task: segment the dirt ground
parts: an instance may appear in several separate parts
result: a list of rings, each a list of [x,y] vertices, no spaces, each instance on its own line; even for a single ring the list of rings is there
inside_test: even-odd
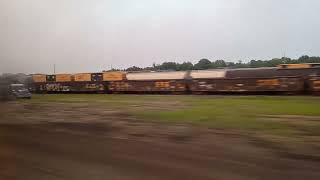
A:
[[[103,108],[79,103],[66,105],[62,104],[33,104],[12,102],[0,104],[0,179],[9,180],[66,179],[70,180],[105,179],[137,180],[189,179],[285,179],[312,179],[316,180],[320,179],[320,158],[300,155],[293,155],[276,146],[247,135],[188,124],[173,124],[162,122],[150,121],[146,122],[132,117],[124,111],[113,108]]]

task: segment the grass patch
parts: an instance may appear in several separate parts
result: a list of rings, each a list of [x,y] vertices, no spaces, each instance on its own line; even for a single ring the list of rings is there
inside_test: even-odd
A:
[[[231,129],[255,131],[266,131],[278,134],[288,134],[297,132],[298,129],[301,130],[313,132],[320,127],[320,121],[317,125],[311,126],[306,125],[298,128],[286,122],[271,121],[261,118],[263,115],[292,115],[315,116],[320,116],[320,99],[316,97],[299,97],[263,96],[252,96],[248,97],[232,96],[225,96],[221,97],[210,96],[206,98],[199,98],[195,97],[185,101],[191,104],[190,108],[178,110],[166,111],[157,111],[137,112],[137,116],[147,119],[160,120],[171,122],[189,122],[197,124],[203,124],[214,128],[227,129]]]
[[[305,132],[319,135],[318,131],[320,128],[320,121],[311,125],[307,123],[297,126],[287,122],[279,121],[271,121],[265,118],[260,118],[266,115],[290,115],[313,116],[320,116],[320,98],[308,96],[204,96],[166,95],[118,95],[96,94],[61,94],[59,95],[34,95],[31,100],[20,100],[29,103],[46,103],[50,102],[57,103],[97,103],[111,107],[116,107],[140,119],[181,123],[185,122],[205,125],[213,128],[226,129],[234,129],[239,130],[271,133],[278,134],[291,134]],[[183,108],[170,105],[169,104],[175,101],[185,106]],[[140,109],[129,110],[132,105],[140,106]],[[159,108],[165,106],[168,104],[168,109]],[[149,108],[150,105],[155,107]]]
[[[137,102],[137,103],[161,101],[165,101],[169,99],[172,100],[177,99],[181,99],[177,96],[174,96],[169,98],[169,96],[155,95],[125,95],[105,94],[34,94],[31,100],[21,100],[19,101],[24,101],[32,103],[35,102],[44,102],[42,103],[51,102],[56,102],[63,103],[74,102],[103,103],[108,103],[127,102]]]

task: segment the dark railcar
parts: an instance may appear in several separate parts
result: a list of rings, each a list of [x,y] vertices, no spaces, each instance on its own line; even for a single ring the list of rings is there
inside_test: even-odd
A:
[[[186,83],[184,80],[141,80],[137,81],[129,80],[131,81],[126,80],[128,81],[113,81],[109,82],[108,87],[109,91],[112,93],[122,93],[120,92],[129,93],[171,93],[175,92],[179,93],[186,92],[187,88]]]
[[[320,68],[299,69],[289,69],[269,68],[257,68],[253,69],[248,68],[244,69],[232,69],[227,71],[226,74],[226,78],[262,78],[279,77],[298,76],[302,76],[304,77],[312,75],[320,75]]]
[[[246,78],[224,79],[194,79],[190,81],[189,87],[192,92],[207,92],[216,93],[223,92],[246,93],[250,93],[259,92],[261,93],[266,92],[275,92],[298,93],[304,91],[304,79],[297,77],[282,77],[280,78]]]
[[[107,83],[103,82],[103,77],[102,73],[79,73],[74,75],[74,80],[75,81],[71,82],[71,92],[86,93],[102,93],[106,92],[107,88],[106,84]]]
[[[107,91],[107,86],[105,82],[73,82],[72,85],[72,90],[73,92],[90,93],[103,93]]]
[[[54,82],[50,83],[46,83],[44,87],[44,91],[48,93],[68,93],[66,92],[75,93],[102,93],[106,91],[107,89],[105,85],[105,83],[101,82]]]
[[[32,91],[30,92],[35,93],[45,93],[46,91],[46,82],[34,82],[32,87]]]
[[[316,95],[320,95],[320,76],[312,76],[308,77],[307,81],[308,89],[311,93]]]
[[[47,82],[45,85],[45,91],[48,93],[57,93],[61,92],[59,93],[68,92],[72,92],[72,86],[71,82]]]

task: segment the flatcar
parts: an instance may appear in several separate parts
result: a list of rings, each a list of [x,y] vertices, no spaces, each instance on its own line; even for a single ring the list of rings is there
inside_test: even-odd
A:
[[[74,80],[73,85],[71,89],[72,92],[79,92],[96,93],[104,93],[107,89],[103,81],[103,74],[101,73],[80,73],[74,75]]]

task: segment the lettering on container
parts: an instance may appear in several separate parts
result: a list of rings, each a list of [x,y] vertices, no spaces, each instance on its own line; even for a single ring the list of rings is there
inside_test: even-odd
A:
[[[257,80],[257,85],[260,86],[276,86],[280,84],[279,80],[277,79],[268,79],[264,80]]]
[[[316,89],[320,89],[320,80],[316,80],[318,81],[313,81],[313,88]]]
[[[161,81],[159,82],[155,82],[155,87],[158,88],[169,88],[170,86],[170,82],[165,81]]]

